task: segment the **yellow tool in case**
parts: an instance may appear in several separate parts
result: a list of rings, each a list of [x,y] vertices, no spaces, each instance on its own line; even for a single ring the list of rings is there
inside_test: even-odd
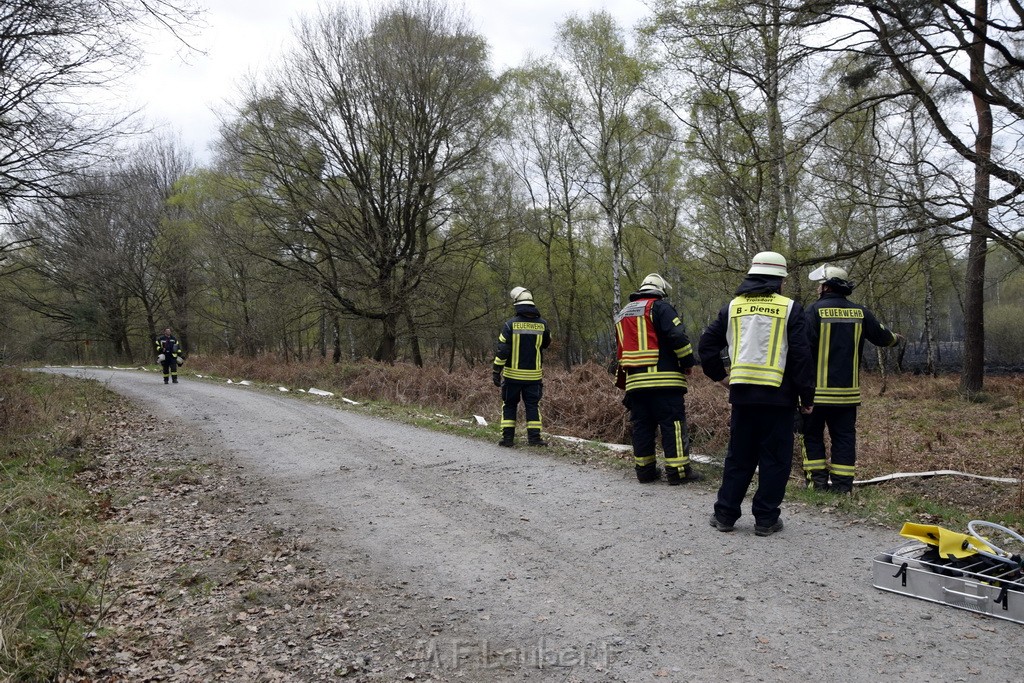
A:
[[[1011,529],[989,522],[976,520],[968,523],[968,535],[931,525],[906,524],[900,534],[912,539],[891,551],[876,556],[872,563],[873,585],[880,589],[1024,624],[1024,558],[1019,554],[1011,554],[996,542],[1024,542],[1024,537]],[[988,533],[982,536],[982,528]]]

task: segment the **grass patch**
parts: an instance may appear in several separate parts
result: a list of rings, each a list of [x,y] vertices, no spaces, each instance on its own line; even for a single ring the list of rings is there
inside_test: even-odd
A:
[[[107,563],[95,550],[105,545],[98,520],[104,504],[75,484],[74,475],[93,466],[89,447],[104,410],[114,398],[96,383],[0,368],[0,581],[0,680],[53,680],[80,653],[87,633],[96,628],[108,601],[105,591]]]

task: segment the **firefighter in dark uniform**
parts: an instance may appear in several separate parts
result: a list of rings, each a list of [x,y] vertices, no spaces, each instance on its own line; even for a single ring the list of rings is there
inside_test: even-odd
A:
[[[531,292],[522,287],[516,287],[510,293],[516,315],[505,322],[497,340],[496,355],[493,364],[493,379],[495,386],[501,387],[502,405],[502,438],[498,445],[509,447],[514,446],[514,440],[518,407],[520,400],[524,403],[527,423],[528,444],[532,446],[547,446],[541,437],[542,423],[539,407],[543,392],[542,373],[543,350],[551,344],[551,338],[547,323],[541,316],[533,300]]]
[[[806,309],[807,330],[812,354],[815,361],[815,411],[804,420],[803,431],[804,454],[803,467],[810,488],[850,494],[855,476],[857,407],[860,403],[859,369],[865,342],[869,341],[878,346],[895,346],[902,337],[883,326],[866,307],[849,301],[846,297],[852,293],[855,284],[848,280],[846,270],[826,263],[809,274],[811,280],[819,283],[819,299]],[[828,462],[823,435],[827,426],[831,441],[831,463]]]
[[[723,532],[732,531],[741,513],[741,504],[757,468],[760,480],[752,502],[755,535],[768,536],[783,529],[780,511],[791,469],[794,443],[793,416],[797,406],[804,414],[812,412],[814,389],[811,356],[805,329],[806,322],[801,305],[781,294],[782,282],[788,274],[785,257],[775,252],[762,252],[756,255],[733,300],[721,309],[717,317],[706,329],[699,340],[699,354],[703,371],[710,379],[729,387],[731,408],[729,446],[724,465],[723,478],[710,521],[712,526]],[[722,356],[727,349],[731,363],[728,375]]]
[[[162,366],[164,383],[167,384],[170,380],[174,383],[178,383],[177,369],[182,364],[184,359],[181,354],[181,349],[177,339],[173,336],[171,328],[165,328],[162,335],[156,339],[157,362]]]
[[[655,453],[656,431],[660,427],[665,460],[666,479],[671,486],[703,478],[691,467],[685,411],[686,376],[690,374],[695,363],[691,345],[677,312],[664,298],[670,286],[658,273],[652,273],[644,279],[638,291],[630,295],[630,302],[615,316],[619,386],[627,391],[623,403],[630,411],[635,470],[639,483],[650,483],[660,479]]]

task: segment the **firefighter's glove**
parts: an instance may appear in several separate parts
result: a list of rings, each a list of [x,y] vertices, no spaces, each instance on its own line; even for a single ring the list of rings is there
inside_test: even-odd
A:
[[[496,387],[500,387],[502,380],[502,375],[499,371],[492,372],[492,381]]]

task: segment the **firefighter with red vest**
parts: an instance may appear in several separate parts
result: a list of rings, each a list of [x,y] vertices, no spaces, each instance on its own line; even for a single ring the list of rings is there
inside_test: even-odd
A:
[[[699,340],[699,354],[704,375],[728,387],[731,406],[730,437],[721,484],[709,523],[719,531],[730,532],[741,515],[741,504],[757,469],[759,482],[752,501],[755,535],[769,536],[783,529],[780,511],[791,469],[794,443],[793,422],[797,405],[804,414],[812,412],[814,389],[811,356],[805,329],[806,322],[800,304],[781,294],[784,279],[788,274],[786,257],[771,251],[756,254],[745,278],[735,292],[735,297],[721,309],[717,317],[705,330]],[[728,374],[721,354],[726,351],[730,362]]]
[[[666,480],[672,486],[703,478],[690,465],[684,398],[687,387],[686,379],[695,364],[692,348],[677,311],[664,297],[671,286],[662,276],[653,272],[644,279],[638,291],[630,295],[630,302],[615,316],[619,385],[627,391],[623,403],[630,411],[635,470],[639,483],[651,483],[661,479],[655,455],[656,431],[660,427],[665,460]]]
[[[494,384],[501,388],[502,406],[502,439],[498,442],[500,446],[513,447],[519,401],[524,403],[527,425],[528,446],[547,446],[541,437],[542,423],[539,406],[543,391],[542,371],[543,351],[552,343],[547,323],[541,316],[534,302],[532,293],[524,287],[515,287],[510,293],[516,315],[506,321],[498,337],[492,375]]]
[[[806,309],[808,338],[815,363],[815,411],[804,420],[803,429],[804,456],[803,465],[809,488],[837,493],[850,493],[855,476],[857,407],[861,402],[859,372],[865,341],[884,347],[895,346],[903,337],[882,325],[868,308],[847,299],[854,287],[845,270],[833,265],[826,264],[810,272],[810,280],[819,284],[818,291],[819,298]],[[827,459],[824,437],[826,426],[831,440],[831,463]]]

